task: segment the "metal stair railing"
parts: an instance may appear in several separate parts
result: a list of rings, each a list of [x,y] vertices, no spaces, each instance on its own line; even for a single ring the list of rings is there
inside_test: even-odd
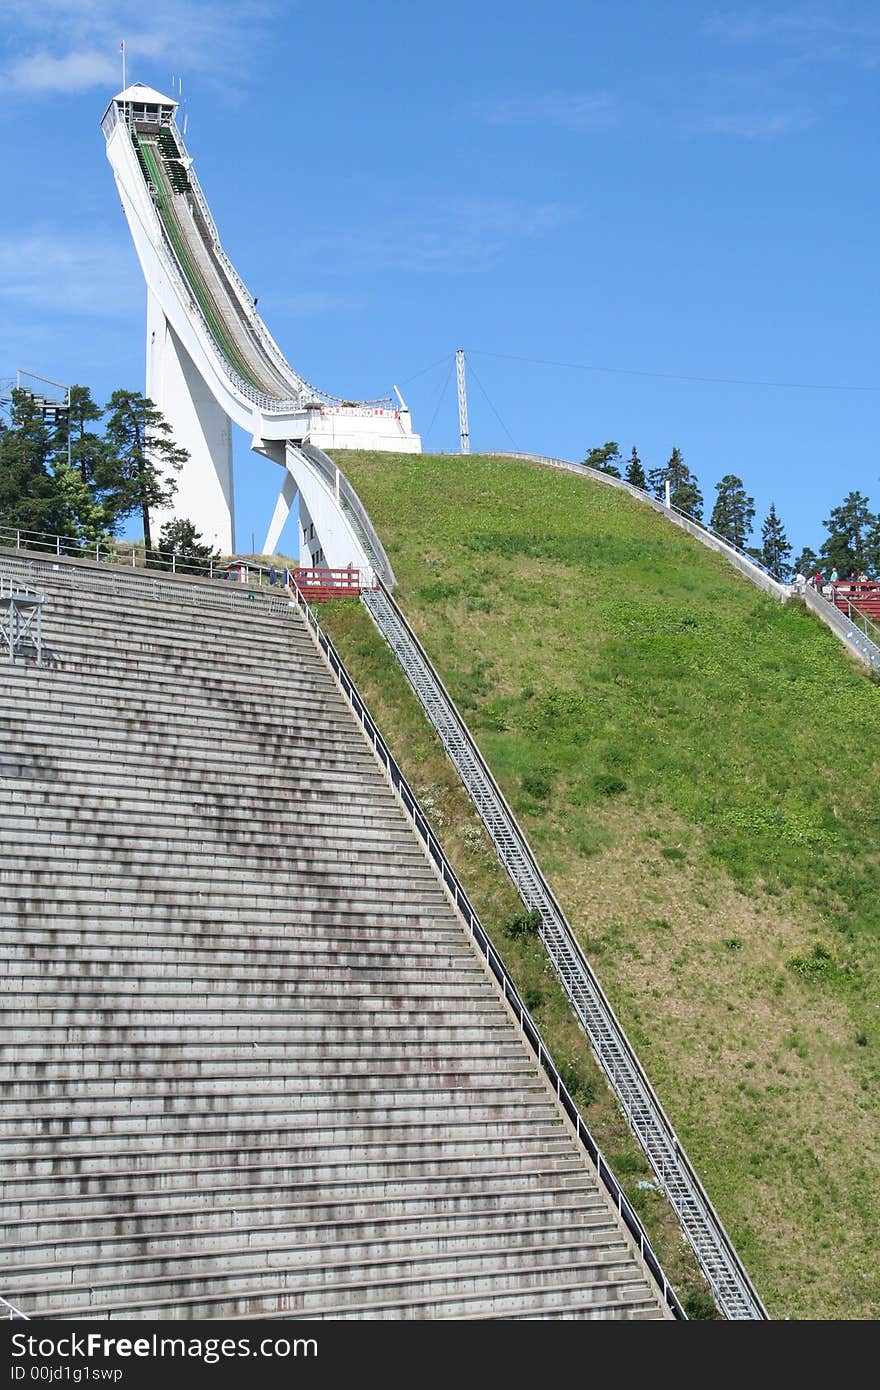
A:
[[[6,1311],[0,1313],[0,1317],[4,1317],[10,1320],[30,1320],[29,1316],[20,1310],[14,1305],[0,1295],[0,1308]]]
[[[380,579],[378,588],[362,593],[362,602],[399,662],[411,686],[450,757],[495,846],[501,860],[528,910],[540,911],[540,934],[550,959],[630,1125],[671,1204],[707,1278],[722,1314],[729,1319],[766,1319],[768,1315],[619,1022],[541,870],[525,836],[446,689],[398,605]]]
[[[832,587],[831,595],[822,595],[842,614],[841,602],[846,604],[846,617],[851,625],[858,629],[865,639],[864,647],[872,663],[880,659],[880,627],[868,614],[861,610],[848,594]]]
[[[18,580],[0,573],[0,650],[6,649],[9,660],[13,661],[17,656],[30,654],[38,665],[42,665],[42,612],[45,596],[29,585],[23,584]]]
[[[291,575],[290,592],[318,650],[322,655],[359,722],[379,762],[410,821],[422,841],[447,893],[466,925],[511,1008],[523,1034],[573,1126],[580,1142],[595,1165],[600,1180],[613,1199],[619,1213],[662,1292],[664,1300],[677,1319],[686,1320],[686,1315],[662,1268],[638,1216],[626,1197],[578,1110],[555,1065],[502,960],[495,950],[450,862],[406,779],[354,684],[332,642],[320,625],[313,609]]]
[[[848,612],[844,613],[832,597],[809,584],[795,589],[796,595],[803,600],[807,607],[813,612],[837,634],[851,652],[865,663],[871,671],[880,673],[880,629],[865,615],[848,602]]]

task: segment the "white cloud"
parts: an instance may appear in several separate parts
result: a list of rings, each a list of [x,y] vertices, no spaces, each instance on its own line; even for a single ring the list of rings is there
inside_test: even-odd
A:
[[[99,51],[78,51],[56,57],[40,51],[15,63],[0,77],[0,88],[35,93],[52,91],[70,93],[87,91],[95,87],[112,85],[118,75],[118,66],[108,55]]]
[[[144,289],[131,248],[99,234],[63,239],[58,235],[37,230],[20,236],[0,235],[0,303],[5,304],[7,312],[16,306],[31,310],[49,309],[53,315],[64,314],[103,318],[126,317],[131,315],[133,305],[140,303]]]
[[[326,263],[328,251],[349,266],[359,270],[379,266],[414,272],[438,270],[451,266],[464,270],[474,270],[499,257],[510,244],[542,236],[573,220],[573,210],[556,203],[537,204],[513,199],[472,197],[439,201],[424,200],[389,220],[363,221],[356,231],[337,232],[334,228],[316,236],[311,250]],[[300,242],[300,253],[307,248]]]
[[[466,113],[489,125],[508,126],[553,127],[574,132],[626,126],[635,129],[648,123],[653,130],[665,129],[691,135],[710,133],[748,139],[781,137],[807,129],[815,120],[807,110],[764,110],[760,107],[727,113],[710,113],[694,116],[668,107],[660,113],[637,101],[624,109],[609,95],[601,92],[593,94],[554,92],[492,99],[470,107]]]
[[[574,131],[589,129],[609,124],[614,117],[614,101],[605,93],[589,93],[550,91],[533,95],[521,94],[510,97],[500,97],[481,102],[470,108],[470,112],[489,124],[502,126],[525,125],[553,126]]]
[[[283,0],[241,0],[234,4],[217,0],[152,0],[148,6],[137,0],[122,0],[111,8],[94,0],[43,0],[39,5],[23,0],[4,0],[4,18],[16,21],[8,26],[12,55],[0,75],[0,89],[34,95],[77,92],[121,85],[120,42],[125,41],[129,80],[145,80],[138,70],[138,60],[161,61],[178,71],[207,71],[226,81],[241,74],[240,56],[244,42],[252,51],[267,34],[269,21],[283,9]]]
[[[284,312],[293,318],[317,317],[349,312],[362,309],[368,303],[364,297],[319,290],[306,290],[296,293],[278,294],[273,293],[267,297],[267,308],[272,314]]]
[[[734,43],[771,45],[796,60],[805,62],[837,60],[852,61],[864,66],[874,66],[880,57],[880,21],[865,9],[855,11],[824,3],[803,4],[771,8],[765,5],[740,6],[717,11],[703,21],[704,32]]]
[[[799,133],[813,125],[815,118],[811,113],[801,110],[770,112],[753,111],[713,116],[706,121],[703,128],[719,134],[749,139],[770,139]]]

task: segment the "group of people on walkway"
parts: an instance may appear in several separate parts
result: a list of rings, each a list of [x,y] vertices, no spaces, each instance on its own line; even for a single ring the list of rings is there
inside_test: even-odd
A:
[[[800,571],[795,575],[794,582],[796,588],[802,590],[808,586],[812,587],[818,592],[831,596],[839,586],[850,592],[859,592],[862,587],[870,583],[866,572],[862,570],[857,573],[853,570],[845,580],[841,580],[837,569],[833,567],[826,579],[823,570],[818,569],[809,578]]]

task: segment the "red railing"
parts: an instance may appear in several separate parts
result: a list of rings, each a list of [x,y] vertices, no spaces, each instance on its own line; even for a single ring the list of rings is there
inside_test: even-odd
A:
[[[843,581],[835,584],[832,588],[832,600],[842,612],[849,614],[851,608],[875,621],[880,620],[880,582],[866,581]]]
[[[291,576],[291,581],[295,583],[305,599],[310,602],[346,597],[358,597],[364,588],[375,588],[375,580],[371,574],[352,568],[303,567],[295,570]]]

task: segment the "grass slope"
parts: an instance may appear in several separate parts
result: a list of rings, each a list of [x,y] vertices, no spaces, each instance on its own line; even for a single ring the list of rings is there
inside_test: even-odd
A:
[[[880,689],[852,666],[837,640],[799,605],[781,606],[752,587],[725,562],[620,490],[508,458],[342,453],[338,459],[364,501],[399,577],[398,598],[466,718],[521,822],[773,1316],[867,1318],[880,1312],[880,1173],[877,1162],[880,896]],[[333,605],[327,611],[329,629],[374,703],[411,779],[442,815],[450,773],[407,729],[407,695],[362,614]],[[440,827],[476,904],[490,922],[510,910],[510,892],[486,851],[471,813],[460,806]],[[545,976],[532,980],[536,1016],[545,1029],[559,1010]],[[584,1068],[585,1114],[600,1102]]]

